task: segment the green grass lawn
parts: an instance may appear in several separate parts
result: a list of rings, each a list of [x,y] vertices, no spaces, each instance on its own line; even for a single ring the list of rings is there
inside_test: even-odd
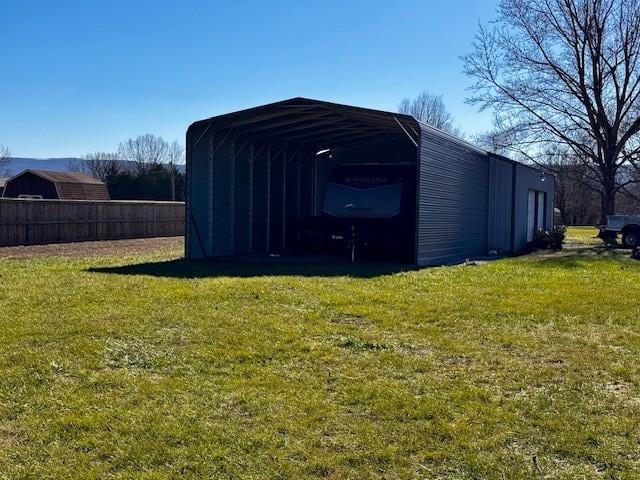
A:
[[[598,245],[602,245],[602,241],[597,237],[598,232],[597,228],[585,226],[580,227],[571,227],[567,230],[566,235],[565,243],[569,245],[574,244]]]
[[[586,478],[640,478],[640,264],[624,252],[576,250],[506,259],[483,264],[406,271],[390,266],[299,266],[188,264],[173,260],[182,254],[177,248],[134,255],[0,259],[0,479],[323,478],[453,479]],[[586,236],[584,231],[570,231],[570,238]]]

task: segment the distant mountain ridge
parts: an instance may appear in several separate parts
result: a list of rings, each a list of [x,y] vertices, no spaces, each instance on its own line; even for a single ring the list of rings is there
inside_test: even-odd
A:
[[[9,161],[8,169],[9,171],[7,176],[12,176],[26,169],[34,169],[66,172],[71,171],[70,166],[81,159],[73,157],[53,158],[41,159],[37,158],[11,157]],[[185,172],[185,165],[178,165],[178,171]],[[0,176],[4,176],[3,172]]]
[[[52,158],[44,159],[15,157],[11,157],[8,164],[9,176],[14,175],[26,169],[35,169],[65,172],[70,171],[69,165],[80,159],[71,157],[65,158]]]

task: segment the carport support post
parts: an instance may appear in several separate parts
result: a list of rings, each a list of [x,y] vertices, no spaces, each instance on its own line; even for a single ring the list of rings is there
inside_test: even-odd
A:
[[[286,213],[287,207],[286,203],[287,185],[286,179],[287,171],[287,151],[283,152],[282,167],[282,218],[282,238],[281,243],[282,247],[282,251],[286,251]]]
[[[300,217],[301,213],[301,192],[300,188],[301,182],[301,164],[300,160],[302,156],[300,147],[288,155],[287,161],[286,178],[286,210],[285,221],[286,225],[285,236],[285,249],[290,248],[296,244],[296,233],[295,228],[292,228],[296,219]]]
[[[284,248],[284,239],[286,204],[286,169],[287,145],[283,144],[272,153],[271,164],[271,192],[270,237],[271,241],[270,246],[270,251],[282,251]]]
[[[233,246],[233,199],[227,206],[231,208],[231,216],[229,220],[224,203],[224,196],[230,193],[226,191],[230,189],[233,194],[233,163],[236,155],[229,153],[229,145],[234,149],[235,142],[231,136],[232,130],[230,129],[225,132],[212,132],[209,138],[209,145],[207,156],[209,161],[207,190],[208,196],[207,240],[206,244],[209,250],[209,256],[221,255],[228,255],[227,251]],[[231,229],[229,242],[226,246],[224,240],[214,242],[214,238],[225,238],[222,229],[226,222],[230,220]],[[229,165],[229,156],[231,156],[231,164]],[[217,250],[214,245],[218,246]]]
[[[300,218],[302,213],[302,156],[299,156],[296,162],[296,183],[297,201],[296,218]]]
[[[207,157],[208,161],[208,170],[207,168],[208,176],[208,187],[207,230],[207,236],[205,243],[208,252],[207,256],[213,256],[213,236],[214,238],[213,229],[214,205],[214,133],[209,138]]]
[[[269,248],[269,232],[270,228],[269,224],[270,206],[270,167],[271,161],[270,142],[265,143],[261,142],[254,145],[253,164],[253,227],[252,229],[253,253],[266,253]]]
[[[212,233],[209,243],[213,256],[225,256],[232,255],[234,250],[234,202],[235,172],[235,137],[231,135],[231,130],[213,138],[211,138],[209,160],[212,174],[210,180],[210,219],[212,227]]]
[[[239,255],[246,255],[252,253],[253,201],[253,184],[254,142],[250,138],[243,143],[239,142],[236,145],[234,204],[234,235],[235,241],[234,250],[234,254]]]
[[[317,192],[318,188],[317,184],[318,168],[318,158],[316,154],[312,160],[313,160],[312,177],[312,202],[311,206],[312,210],[312,215],[314,216],[318,215],[317,206]]]

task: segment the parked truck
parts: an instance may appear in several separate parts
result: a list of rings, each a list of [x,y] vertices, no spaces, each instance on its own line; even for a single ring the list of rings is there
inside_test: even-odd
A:
[[[625,248],[637,249],[640,244],[640,215],[611,215],[607,217],[606,224],[600,227],[600,237],[606,241],[615,241],[618,235],[622,234],[622,243]]]

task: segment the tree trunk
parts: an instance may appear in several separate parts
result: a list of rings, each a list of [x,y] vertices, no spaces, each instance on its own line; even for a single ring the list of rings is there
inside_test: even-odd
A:
[[[601,197],[602,201],[601,206],[601,223],[604,224],[606,223],[606,215],[615,215],[615,199],[616,191],[615,178],[611,176],[607,176],[604,180],[602,186],[603,188]]]

